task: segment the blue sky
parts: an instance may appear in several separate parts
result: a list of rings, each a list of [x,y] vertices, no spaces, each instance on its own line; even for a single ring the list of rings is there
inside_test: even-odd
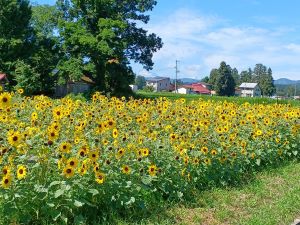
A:
[[[284,77],[300,81],[300,23],[299,16],[300,0],[294,0],[200,0],[158,0],[158,3],[150,14],[150,22],[142,27],[157,34],[162,38],[164,45],[162,49],[154,55],[154,67],[152,71],[144,71],[140,65],[132,65],[136,73],[147,76],[164,76],[175,77],[175,59],[179,60],[179,77],[187,77],[200,79],[209,74],[210,70],[219,66],[220,62],[224,61],[240,71],[249,67],[253,68],[258,62],[272,68],[274,79]],[[54,4],[54,0],[38,0],[39,4]]]

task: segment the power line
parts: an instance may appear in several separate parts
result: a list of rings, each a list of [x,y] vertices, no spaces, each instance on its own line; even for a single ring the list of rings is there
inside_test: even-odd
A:
[[[178,65],[179,61],[177,60],[176,59],[175,73],[175,93],[177,93],[178,92],[177,87],[177,78],[178,74],[180,71],[178,69]]]

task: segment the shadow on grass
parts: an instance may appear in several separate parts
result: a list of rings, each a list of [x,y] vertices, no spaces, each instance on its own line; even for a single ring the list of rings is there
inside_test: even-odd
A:
[[[242,189],[256,182],[261,182],[257,176],[259,173],[277,173],[279,169],[287,166],[293,163],[298,163],[300,160],[293,160],[281,161],[279,160],[271,164],[265,164],[247,171],[230,182],[229,181],[225,184],[220,181],[222,180],[208,183],[199,187],[194,187],[187,193],[183,199],[179,200],[169,200],[167,196],[152,204],[146,209],[135,208],[127,209],[118,212],[109,210],[103,213],[97,223],[91,223],[94,224],[162,224],[175,224],[177,222],[176,214],[169,212],[176,207],[189,209],[204,208],[213,208],[217,204],[217,200],[209,194],[216,189],[222,190],[231,189]]]

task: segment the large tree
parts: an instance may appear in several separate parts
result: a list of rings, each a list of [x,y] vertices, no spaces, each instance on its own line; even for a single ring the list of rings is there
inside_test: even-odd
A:
[[[215,90],[217,95],[224,96],[233,96],[235,93],[235,82],[233,76],[232,78],[231,70],[230,66],[225,63],[226,62],[221,62],[220,66],[218,70],[219,76],[217,77]]]
[[[212,89],[215,90],[216,90],[216,86],[218,77],[219,77],[219,73],[218,69],[212,69],[210,73],[209,79],[209,83],[212,85]]]
[[[0,72],[8,73],[8,78],[11,84],[15,84],[15,71],[18,61],[23,61],[27,59],[30,53],[30,47],[33,33],[30,24],[31,13],[31,8],[28,0],[12,0],[8,1],[0,1]]]
[[[272,74],[272,72],[271,68],[268,68],[267,73],[263,74],[259,81],[259,85],[261,89],[262,93],[262,95],[267,96],[272,96],[276,91]]]
[[[152,55],[162,47],[161,39],[152,33],[150,34],[145,30],[136,25],[149,22],[149,16],[144,13],[153,9],[157,2],[153,0],[133,0],[129,1],[117,0],[66,0],[64,1],[59,1],[57,5],[60,13],[59,23],[60,47],[64,54],[58,65],[60,80],[61,83],[71,80],[78,80],[84,74],[93,77],[99,90],[115,95],[122,95],[131,90],[127,86],[134,81],[132,70],[129,65],[130,61],[142,64],[147,71],[153,67]]]
[[[235,68],[233,68],[231,72],[234,79],[236,85],[239,85],[240,83],[240,76],[237,69]]]
[[[136,75],[135,82],[136,86],[137,84],[138,89],[143,89],[144,87],[145,85],[146,87],[146,80],[144,76],[138,75],[137,77]]]
[[[265,65],[261,64],[256,64],[255,68],[254,69],[254,82],[257,82],[262,92],[262,95],[265,96],[270,96],[275,93],[276,90],[274,85],[274,81],[272,76],[272,72],[271,68],[266,69],[268,68]]]
[[[57,38],[55,39],[53,31],[57,25],[57,16],[54,15],[55,7],[47,6],[31,6],[27,0],[14,0],[10,1],[0,1],[0,71],[8,74],[10,85],[24,88],[26,94],[30,94],[49,93],[54,83],[54,77],[50,75],[55,68],[59,58],[58,53],[59,52]]]
[[[245,83],[243,82],[249,83],[253,82],[253,72],[251,68],[248,68],[250,69],[241,72],[240,75],[240,83]]]

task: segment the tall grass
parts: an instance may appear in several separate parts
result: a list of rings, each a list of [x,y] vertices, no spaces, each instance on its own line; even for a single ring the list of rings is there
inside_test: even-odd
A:
[[[274,103],[283,104],[289,104],[295,106],[300,106],[300,101],[298,100],[291,100],[293,99],[287,100],[274,99],[263,97],[238,97],[234,96],[234,97],[212,96],[208,95],[190,94],[180,94],[168,92],[148,92],[140,91],[136,93],[136,98],[146,98],[153,99],[161,97],[165,97],[169,99],[173,99],[184,98],[188,101],[196,100],[201,99],[203,100],[220,101],[234,102],[240,104],[247,102],[251,104],[276,104]]]

